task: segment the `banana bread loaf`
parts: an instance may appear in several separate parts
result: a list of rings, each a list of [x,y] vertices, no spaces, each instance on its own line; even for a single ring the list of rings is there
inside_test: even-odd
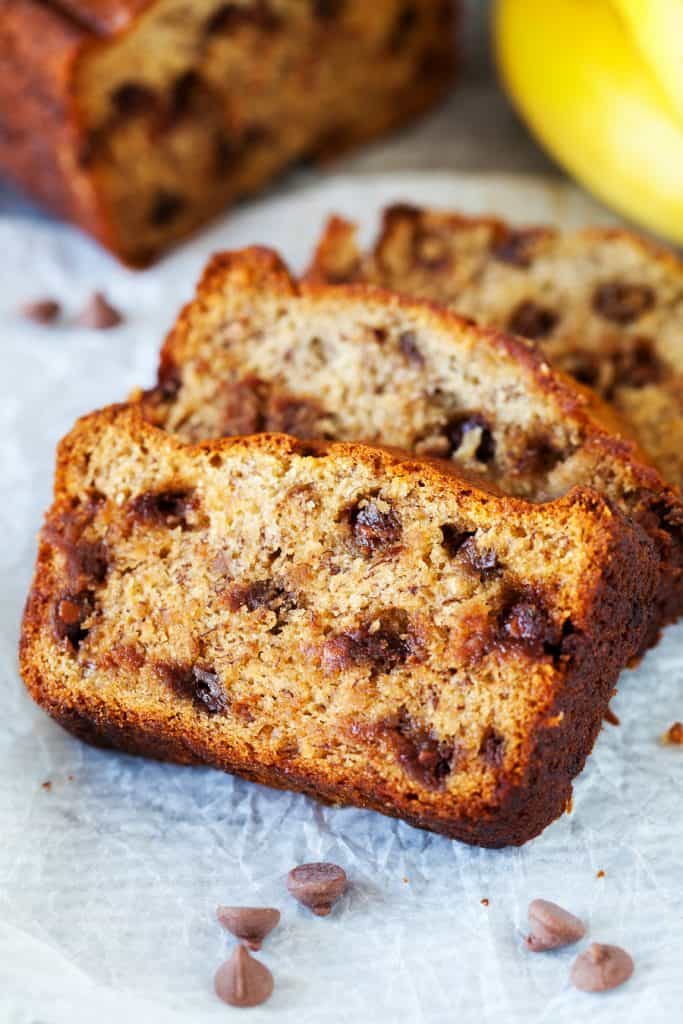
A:
[[[268,434],[189,446],[142,420],[140,406],[111,408],[81,420],[59,448],[55,502],[47,516],[21,641],[21,669],[32,696],[66,727],[89,742],[184,763],[207,763],[267,784],[372,808],[472,843],[490,846],[523,843],[564,811],[574,778],[592,747],[620,669],[643,642],[656,575],[652,541],[595,493],[579,489],[551,504],[535,505],[479,489],[438,464],[351,444],[327,445]]]
[[[493,218],[476,218],[400,205],[387,209],[377,245],[366,255],[356,246],[354,225],[337,218],[331,219],[310,272],[311,279],[334,281],[364,280],[450,306],[463,315],[528,337],[550,363],[589,385],[614,406],[664,476],[679,489],[683,486],[683,263],[671,252],[626,230],[595,228],[567,234],[548,227],[519,229]]]
[[[363,286],[296,285],[277,256],[268,250],[254,249],[216,256],[206,271],[195,298],[180,317],[162,351],[158,386],[143,397],[149,419],[188,441],[273,429],[304,438],[354,440],[396,446],[424,455],[453,459],[462,469],[484,475],[505,492],[540,502],[558,497],[577,484],[595,488],[641,524],[654,541],[660,556],[659,625],[678,616],[683,598],[683,505],[680,497],[647,462],[634,443],[621,436],[613,412],[588,390],[552,370],[528,342],[475,326],[443,310]]]
[[[427,108],[447,89],[453,75],[455,0],[238,0],[3,0],[0,10],[0,169],[62,216],[75,221],[130,264],[144,264],[241,195],[256,190],[291,162],[314,155],[326,156],[384,132]]]

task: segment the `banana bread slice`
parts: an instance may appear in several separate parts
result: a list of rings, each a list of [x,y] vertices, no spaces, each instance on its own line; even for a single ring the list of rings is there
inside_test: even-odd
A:
[[[620,433],[612,410],[586,389],[551,369],[527,341],[480,328],[441,309],[364,286],[296,285],[277,256],[268,250],[254,249],[216,256],[206,271],[194,301],[184,310],[162,351],[158,386],[143,399],[150,420],[188,441],[268,430],[282,431],[303,438],[364,441],[400,447],[424,455],[452,458],[463,469],[483,475],[507,493],[538,501],[556,498],[576,484],[594,487],[642,525],[655,542],[660,556],[659,612],[650,642],[657,637],[657,625],[677,617],[683,601],[683,506],[680,495],[666,484],[633,443]]]
[[[255,191],[290,163],[315,155],[324,158],[384,132],[425,110],[450,87],[454,62],[455,0],[230,0],[12,0],[2,0],[0,16],[0,169],[62,216],[75,221],[130,264],[144,264],[240,196]]]
[[[62,724],[89,742],[185,763],[207,763],[270,785],[299,790],[335,802],[367,806],[472,843],[497,847],[529,840],[561,813],[601,724],[620,669],[641,646],[657,573],[651,540],[594,492],[579,489],[551,504],[535,505],[479,489],[441,465],[358,445],[303,442],[273,434],[188,445],[143,421],[140,408],[120,406],[81,419],[59,449],[54,505],[47,515],[21,640],[21,667],[30,693]]]
[[[540,353],[555,366],[593,388],[615,408],[665,478],[679,489],[683,487],[683,263],[673,252],[625,230],[600,228],[564,233],[549,227],[517,228],[494,218],[469,218],[458,214],[398,205],[385,211],[380,237],[370,252],[363,255],[356,244],[354,225],[335,217],[330,221],[309,274],[311,279],[334,281],[364,280],[443,304],[486,325],[502,328],[532,340]]]

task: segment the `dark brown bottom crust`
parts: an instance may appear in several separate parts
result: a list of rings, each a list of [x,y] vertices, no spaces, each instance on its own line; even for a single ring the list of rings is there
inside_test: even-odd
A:
[[[373,810],[387,816],[400,819],[415,827],[435,832],[468,844],[495,849],[521,845],[540,834],[546,826],[565,811],[571,796],[571,779],[566,775],[556,775],[550,784],[543,805],[532,807],[520,797],[507,801],[505,818],[497,808],[492,819],[444,821],[429,814],[398,809],[389,794],[384,794],[382,780],[376,779],[376,794],[371,798],[351,783],[330,784],[323,778],[304,777],[282,765],[263,766],[232,760],[180,736],[171,736],[165,728],[122,713],[118,721],[113,720],[110,709],[90,707],[85,702],[77,707],[49,704],[41,693],[41,703],[50,716],[74,736],[97,748],[121,751],[128,754],[186,766],[208,766],[272,788],[300,792],[322,803]]]

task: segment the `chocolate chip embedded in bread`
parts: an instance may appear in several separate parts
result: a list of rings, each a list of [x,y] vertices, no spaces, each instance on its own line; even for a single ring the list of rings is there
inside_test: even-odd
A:
[[[129,504],[129,513],[131,517],[143,524],[152,526],[161,525],[171,528],[180,526],[186,528],[189,524],[187,519],[196,506],[196,499],[192,490],[179,489],[154,492],[144,492],[135,497]]]
[[[540,597],[532,592],[520,591],[509,596],[500,614],[500,631],[504,642],[512,642],[527,650],[533,656],[538,656],[544,653],[555,655],[559,653],[562,632],[551,619]]]
[[[168,662],[158,662],[153,666],[158,679],[180,696],[188,697],[199,707],[210,714],[217,714],[226,710],[229,703],[217,673],[211,669]]]
[[[419,22],[417,6],[414,2],[407,2],[402,5],[390,29],[387,46],[388,51],[393,54],[399,53],[405,46],[409,38],[416,28]]]
[[[348,880],[344,869],[335,864],[327,862],[317,862],[300,865],[291,870],[287,877],[287,889],[296,900],[312,910],[318,916],[328,916],[334,904],[344,893],[348,885]]]
[[[540,952],[558,948],[575,943],[585,936],[586,930],[584,924],[576,917],[553,902],[537,898],[530,903],[528,913],[530,931],[525,940],[528,950],[535,952]]]
[[[261,1005],[271,996],[274,986],[273,977],[268,968],[253,957],[244,946],[238,945],[231,958],[222,965],[216,973],[214,981],[215,991],[219,998],[231,1006],[240,1007],[251,1007]]]
[[[187,204],[184,197],[178,193],[163,189],[159,189],[152,202],[149,213],[149,224],[158,227],[164,227],[177,218],[182,212]]]
[[[340,16],[346,4],[346,0],[311,0],[313,16],[321,20],[333,20]]]
[[[655,292],[650,286],[634,284],[616,280],[611,280],[598,285],[593,294],[592,304],[594,311],[609,321],[622,325],[627,325],[637,320],[654,307],[655,303]]]
[[[245,943],[252,951],[259,951],[263,941],[278,924],[281,916],[279,910],[271,908],[237,907],[219,906],[216,911],[219,922],[230,932]]]
[[[395,545],[400,541],[402,534],[402,526],[399,518],[387,502],[370,500],[358,503],[349,510],[348,517],[354,543],[363,554],[370,556],[380,550]]]
[[[387,673],[405,662],[416,652],[418,645],[416,638],[411,630],[407,614],[399,609],[391,609],[382,613],[374,620],[356,629],[333,636],[324,643],[322,651],[322,666],[327,673],[342,671],[354,665],[368,664],[374,671]]]
[[[505,738],[499,731],[492,726],[487,726],[482,737],[479,749],[479,755],[488,766],[495,769],[499,768],[503,765],[505,756]]]
[[[158,99],[155,90],[145,83],[134,81],[128,81],[119,85],[111,94],[111,102],[117,114],[126,117],[150,113],[157,109]]]
[[[312,440],[321,435],[318,425],[325,413],[320,404],[312,399],[294,396],[274,389],[266,402],[263,430],[286,433],[303,440]]]
[[[510,229],[501,240],[499,234],[491,253],[493,259],[524,269],[530,267],[533,260],[535,245],[541,233],[536,229],[516,230]]]
[[[653,340],[645,336],[639,336],[633,339],[633,345],[620,351],[614,359],[614,380],[612,389],[620,387],[640,388],[659,382],[666,374],[666,369],[659,358]]]
[[[449,420],[444,429],[444,434],[448,438],[451,448],[451,453],[463,456],[461,450],[468,436],[476,431],[475,437],[476,445],[473,452],[473,456],[476,460],[485,464],[490,462],[495,458],[496,445],[490,424],[482,414],[476,413],[463,413],[454,416]]]
[[[96,291],[92,295],[77,318],[76,323],[80,326],[87,328],[101,330],[113,328],[123,322],[123,315],[109,303],[103,293]]]
[[[56,636],[61,640],[66,640],[77,651],[89,632],[84,626],[85,621],[93,614],[93,604],[92,595],[88,592],[64,593],[56,602],[53,613],[53,625]]]
[[[427,728],[413,721],[407,714],[403,714],[396,724],[385,727],[397,751],[399,761],[410,778],[429,789],[442,789],[453,768],[457,754],[456,746],[451,742],[440,740]]]
[[[295,595],[289,591],[279,581],[272,579],[263,579],[247,583],[235,583],[229,587],[224,596],[224,601],[231,610],[236,612],[245,607],[250,613],[260,608],[266,608],[279,614],[297,608],[297,600]]]
[[[400,350],[409,362],[417,366],[423,366],[425,361],[422,353],[417,343],[417,332],[408,330],[401,333],[398,340]]]
[[[443,546],[448,554],[451,558],[455,557],[460,551],[464,543],[474,536],[474,532],[461,529],[453,524],[442,524],[441,529]]]
[[[592,943],[585,952],[579,955],[572,966],[570,978],[574,987],[586,992],[598,992],[611,990],[626,982],[633,974],[634,964],[630,955],[618,946]]]
[[[494,578],[499,575],[503,568],[498,559],[497,553],[491,548],[479,546],[472,534],[462,542],[460,553],[472,570],[477,573],[482,581]]]
[[[49,324],[57,320],[61,313],[61,307],[60,303],[52,299],[47,298],[26,303],[20,307],[19,311],[22,317],[31,320],[36,323],[45,324]]]
[[[207,36],[235,32],[241,29],[249,27],[272,33],[281,27],[281,19],[270,7],[265,0],[259,0],[259,2],[248,7],[242,3],[229,2],[221,4],[207,19],[205,26],[205,32]]]
[[[548,336],[556,325],[559,318],[556,312],[540,305],[527,298],[518,304],[508,318],[507,327],[511,332],[533,340],[544,338]]]

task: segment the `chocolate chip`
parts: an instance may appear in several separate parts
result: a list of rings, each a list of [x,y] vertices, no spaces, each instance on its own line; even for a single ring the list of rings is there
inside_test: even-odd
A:
[[[348,517],[354,543],[364,555],[370,556],[380,550],[396,544],[400,541],[402,534],[402,526],[400,520],[388,503],[382,502],[387,507],[381,509],[378,504],[373,501],[369,501],[364,504],[358,503],[349,510]]]
[[[225,696],[218,674],[210,670],[194,667],[192,671],[193,685],[193,699],[211,713],[218,713],[226,709],[227,703]]]
[[[244,946],[238,944],[231,958],[218,969],[214,981],[215,991],[219,998],[229,1005],[237,1007],[251,1007],[260,1005],[267,1001],[273,992],[274,984],[272,975],[268,968],[253,957]]]
[[[233,140],[223,132],[219,130],[215,136],[214,147],[214,167],[216,175],[222,176],[233,170],[242,152],[242,148]]]
[[[496,445],[489,423],[484,416],[478,413],[463,413],[451,418],[444,428],[444,432],[449,441],[452,454],[456,454],[462,446],[467,434],[475,430],[481,431],[480,439],[473,455],[477,460],[485,464],[492,461],[495,455]]]
[[[205,24],[205,32],[207,36],[233,32],[249,26],[266,32],[273,32],[280,28],[282,19],[262,0],[249,7],[239,3],[230,2],[222,4],[208,18]]]
[[[408,361],[416,366],[423,366],[425,361],[423,356],[417,344],[417,335],[415,331],[404,331],[399,336],[399,346],[402,353]]]
[[[441,789],[453,768],[456,756],[456,749],[453,743],[442,741],[435,737],[431,731],[416,723],[404,712],[394,726],[386,726],[398,754],[398,759],[408,776],[421,785],[430,789]]]
[[[158,102],[155,91],[148,85],[138,82],[124,82],[113,91],[110,98],[113,106],[118,114],[125,117],[149,113],[155,110]]]
[[[381,614],[377,619],[357,629],[331,637],[323,644],[322,661],[324,670],[329,673],[344,670],[354,665],[369,664],[374,671],[389,672],[406,661],[416,651],[417,643],[411,631],[407,613],[399,609],[391,609]]]
[[[479,750],[479,755],[484,761],[488,765],[493,768],[499,768],[504,764],[505,748],[505,737],[497,730],[491,726],[487,726],[481,739]]]
[[[530,931],[525,941],[528,949],[534,952],[541,952],[573,944],[583,938],[586,931],[585,927],[579,919],[553,902],[541,899],[531,901],[528,910],[529,925]]]
[[[175,691],[178,695],[191,698],[195,704],[211,714],[217,714],[226,710],[228,706],[228,699],[222,687],[218,674],[212,670],[194,666],[189,666],[167,662],[157,662],[154,667],[156,673],[163,683]]]
[[[637,389],[659,381],[666,372],[656,352],[654,343],[651,339],[644,336],[639,336],[634,339],[630,349],[625,347],[619,350],[614,359],[614,378],[613,387],[629,387]]]
[[[161,395],[164,399],[174,399],[180,390],[182,382],[181,371],[179,367],[169,359],[162,358],[162,362],[158,372],[157,387]]]
[[[415,3],[405,3],[400,9],[390,32],[387,46],[390,53],[395,54],[401,51],[407,43],[418,24],[419,20],[417,6]]]
[[[683,745],[683,723],[679,722],[674,722],[662,737],[662,743],[665,745]]]
[[[190,490],[179,489],[156,492],[144,492],[133,499],[129,506],[129,513],[132,518],[145,525],[156,526],[160,525],[172,528],[180,526],[184,529],[188,527],[188,517],[191,511],[195,509],[196,503],[194,492]]]
[[[474,532],[463,530],[452,524],[443,524],[441,527],[442,539],[442,543],[449,557],[453,558],[459,553],[464,543],[474,536]]]
[[[516,471],[527,474],[539,474],[548,475],[566,456],[567,452],[557,447],[546,437],[530,438],[525,448],[516,462]]]
[[[631,284],[617,280],[601,283],[594,291],[592,303],[594,311],[606,319],[621,325],[626,325],[635,321],[653,308],[655,304],[655,294],[653,289],[646,285]]]
[[[510,230],[501,241],[499,236],[492,250],[493,259],[521,268],[529,268],[533,260],[535,245],[541,233],[535,229],[526,229],[524,230]]]
[[[205,91],[205,87],[200,75],[195,70],[189,70],[177,76],[172,85],[170,97],[168,116],[172,122],[176,119],[182,117],[191,112],[197,100]]]
[[[178,193],[170,191],[161,188],[156,194],[153,200],[149,213],[149,223],[156,227],[163,227],[169,224],[179,216],[186,206],[186,202],[183,196]]]
[[[340,16],[346,4],[346,0],[311,0],[312,10],[314,17],[321,20],[333,20]]]
[[[559,319],[557,313],[550,309],[539,305],[528,299],[521,301],[508,318],[507,329],[514,333],[535,340],[547,337],[555,327]]]
[[[230,610],[237,613],[242,607],[251,612],[264,607],[275,612],[284,612],[292,610],[297,607],[296,597],[277,581],[272,579],[265,579],[243,584],[234,584],[226,591],[224,599]]]
[[[61,640],[66,640],[77,651],[88,634],[88,630],[84,626],[84,622],[92,615],[94,606],[91,594],[87,592],[65,593],[56,602],[53,613],[53,624],[56,636]]]
[[[632,958],[625,950],[616,946],[592,943],[585,952],[579,955],[573,964],[570,977],[573,985],[581,991],[598,992],[614,989],[628,980],[633,975],[634,965]]]
[[[562,636],[570,627],[565,627],[564,631],[558,629],[541,600],[532,593],[518,593],[509,597],[501,611],[500,620],[500,629],[504,641],[511,642],[519,646],[532,655],[539,656],[545,653],[554,656],[559,655]]]
[[[312,910],[318,916],[328,916],[334,904],[345,893],[348,883],[345,871],[337,865],[325,861],[300,865],[291,870],[287,877],[287,889],[296,900]]]
[[[312,399],[300,398],[281,392],[273,391],[268,399],[265,411],[263,430],[286,433],[300,439],[311,440],[320,435],[318,424],[324,412],[320,405]]]
[[[271,908],[235,907],[219,906],[216,913],[219,921],[224,927],[239,939],[246,943],[251,950],[258,951],[267,935],[278,925],[281,916],[279,910]]]
[[[69,575],[75,578],[84,577],[98,583],[104,582],[109,568],[109,557],[106,545],[103,541],[89,541],[81,539],[76,543],[71,545],[65,544],[63,546],[67,559]]]
[[[76,323],[80,326],[87,328],[100,330],[113,328],[123,322],[123,316],[116,308],[112,306],[101,292],[95,291],[92,295],[77,318]]]
[[[42,324],[49,324],[54,322],[61,314],[61,304],[55,300],[47,298],[30,302],[21,306],[19,311],[21,316],[34,322]]]
[[[500,574],[502,567],[494,550],[490,548],[483,548],[477,545],[473,535],[465,539],[460,549],[460,553],[471,569],[479,575],[482,581],[494,578]]]
[[[251,375],[236,381],[226,382],[222,387],[219,399],[221,407],[220,433],[224,436],[244,436],[262,431],[264,426],[264,417],[263,408],[267,399],[267,384],[255,376]]]

